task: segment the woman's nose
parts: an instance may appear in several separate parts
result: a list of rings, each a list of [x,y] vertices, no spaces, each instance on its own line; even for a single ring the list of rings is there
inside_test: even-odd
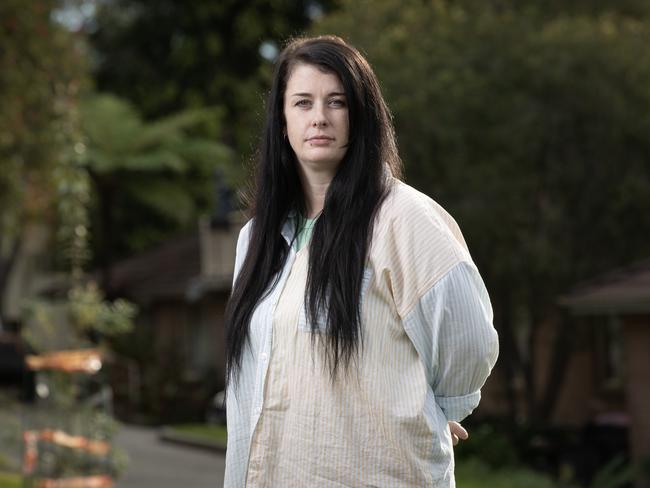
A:
[[[324,112],[324,108],[322,104],[315,104],[313,114],[312,127],[323,127],[327,125],[327,120],[326,116]]]

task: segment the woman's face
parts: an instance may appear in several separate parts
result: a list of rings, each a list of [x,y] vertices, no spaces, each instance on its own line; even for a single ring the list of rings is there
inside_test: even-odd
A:
[[[302,63],[294,66],[290,74],[284,95],[284,113],[287,137],[300,165],[306,170],[318,172],[329,172],[333,175],[346,152],[349,133],[348,107],[343,87],[338,77],[334,74],[324,72],[314,65]]]

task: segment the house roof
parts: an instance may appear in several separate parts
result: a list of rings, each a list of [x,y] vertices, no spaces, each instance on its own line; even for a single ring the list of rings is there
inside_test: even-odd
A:
[[[199,300],[209,293],[229,292],[232,286],[233,268],[237,238],[241,227],[245,221],[245,215],[238,211],[232,213],[226,226],[218,226],[206,219],[200,219],[197,230],[189,234],[168,240],[154,248],[114,264],[111,268],[111,275],[108,289],[113,293],[125,296],[140,304],[147,303],[156,300],[180,300],[192,302]]]
[[[112,292],[124,295],[138,302],[148,302],[158,299],[183,299],[194,298],[187,295],[196,289],[196,283],[201,281],[201,263],[200,240],[198,232],[192,234],[167,241],[153,249],[116,263],[111,269],[110,288]]]
[[[577,286],[569,293],[559,298],[558,303],[576,314],[586,315],[617,314],[643,314],[650,313],[650,258],[627,267],[609,272]]]

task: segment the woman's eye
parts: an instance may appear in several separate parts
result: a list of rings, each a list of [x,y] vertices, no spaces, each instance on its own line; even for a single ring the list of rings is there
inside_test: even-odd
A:
[[[346,100],[340,99],[332,99],[329,104],[335,107],[344,107],[346,106],[345,101]]]
[[[296,106],[304,107],[309,105],[310,103],[310,101],[306,99],[301,99],[303,100],[299,100],[295,103],[295,107]]]

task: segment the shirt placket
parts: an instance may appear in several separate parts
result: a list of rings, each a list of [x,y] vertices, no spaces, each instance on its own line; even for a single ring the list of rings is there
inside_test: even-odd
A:
[[[273,320],[277,306],[296,258],[295,250],[290,249],[281,277],[272,294],[261,304],[264,308],[262,316],[264,321],[264,340],[262,350],[257,360],[256,386],[255,386],[253,414],[250,429],[250,444],[252,448],[257,440],[256,435],[259,429],[259,423],[264,401],[264,389],[269,367],[271,349],[273,338]],[[248,467],[245,479],[249,480],[253,486],[258,486],[258,476],[261,471],[262,453],[257,449],[250,449],[258,454],[249,458]]]

